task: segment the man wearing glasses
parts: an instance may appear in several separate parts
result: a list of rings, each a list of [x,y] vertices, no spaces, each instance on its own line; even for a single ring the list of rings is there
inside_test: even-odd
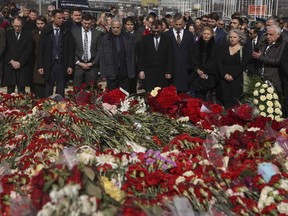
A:
[[[139,78],[143,80],[143,85],[146,92],[150,92],[152,90],[156,87],[165,87],[171,84],[171,80],[174,67],[174,59],[172,39],[168,35],[162,34],[162,22],[159,20],[155,20],[152,24],[152,34],[143,36],[142,42],[140,47],[139,58]]]
[[[52,12],[57,8],[53,5],[48,5],[47,10],[47,15],[46,19],[47,17],[47,22],[51,22],[52,20]]]
[[[203,15],[201,18],[201,22],[202,26],[208,26],[209,15],[205,14],[207,15]]]

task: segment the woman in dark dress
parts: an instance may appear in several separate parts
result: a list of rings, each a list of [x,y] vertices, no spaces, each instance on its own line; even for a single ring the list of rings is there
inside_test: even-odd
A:
[[[193,53],[193,67],[191,81],[191,89],[192,95],[205,101],[207,100],[207,93],[215,87],[215,81],[217,73],[217,62],[219,54],[219,48],[215,42],[214,37],[214,32],[211,27],[205,26],[202,31],[200,37],[199,41],[196,43],[196,47]]]
[[[41,98],[45,98],[45,81],[43,75],[40,75],[38,72],[37,67],[37,63],[35,62],[33,74],[33,82],[34,88],[33,93],[35,93],[36,97]],[[42,29],[43,29],[47,22],[46,18],[43,16],[39,16],[36,21],[36,23],[37,29],[32,31],[33,38],[35,51],[35,59],[37,58],[37,54],[38,44]]]
[[[250,55],[249,50],[244,46],[246,39],[245,33],[237,29],[233,29],[228,33],[227,38],[229,45],[224,47],[219,58],[218,64],[219,68],[220,78],[221,92],[224,105],[225,109],[230,108],[236,105],[241,101],[243,92],[243,72],[246,68]]]

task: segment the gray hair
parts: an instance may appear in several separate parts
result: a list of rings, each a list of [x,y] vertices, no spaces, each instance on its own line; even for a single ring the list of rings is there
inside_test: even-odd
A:
[[[270,25],[272,26],[267,26],[267,30],[270,29],[274,29],[278,35],[281,35],[281,28],[277,25]]]
[[[240,40],[240,44],[243,45],[246,43],[246,38],[247,38],[244,32],[243,32],[239,29],[233,29],[229,31],[227,35],[227,40],[229,43],[229,40],[231,33],[234,33],[238,35]]]
[[[113,23],[120,23],[122,27],[122,22],[119,18],[115,17],[114,17],[111,22],[111,26]]]

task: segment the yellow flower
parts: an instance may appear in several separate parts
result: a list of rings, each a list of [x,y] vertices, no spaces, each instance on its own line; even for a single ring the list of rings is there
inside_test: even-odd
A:
[[[114,199],[119,202],[123,202],[124,200],[125,195],[124,191],[120,190],[119,188],[115,186],[113,182],[110,181],[107,177],[103,176],[100,177],[100,182],[102,186],[103,186],[105,191],[108,195]]]
[[[162,88],[158,87],[156,87],[150,92],[152,93],[150,93],[152,97],[156,97],[158,93],[158,91]]]

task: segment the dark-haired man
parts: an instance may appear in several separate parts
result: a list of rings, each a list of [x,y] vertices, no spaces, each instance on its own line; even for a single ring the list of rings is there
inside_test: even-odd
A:
[[[152,34],[147,35],[143,36],[139,55],[139,76],[143,81],[144,87],[147,93],[152,90],[156,87],[165,87],[171,84],[171,80],[174,68],[173,62],[174,62],[173,48],[172,41],[170,37],[162,33],[162,22],[159,20],[155,20],[152,24]]]
[[[77,28],[81,28],[82,26],[81,22],[82,18],[82,11],[80,8],[76,7],[75,7],[70,10],[70,18],[64,23],[65,27],[71,30]]]
[[[222,29],[217,27],[217,22],[219,19],[219,15],[215,12],[214,12],[209,15],[208,23],[208,27],[209,26],[213,29],[214,33],[214,39],[217,44],[223,43],[223,40],[226,39],[226,35],[227,35],[225,31]]]
[[[72,32],[74,38],[75,44],[75,62],[74,85],[80,87],[84,83],[97,82],[97,72],[96,67],[99,67],[100,55],[100,42],[101,34],[97,29],[91,28],[92,24],[92,17],[88,14],[84,14],[82,17],[82,27],[80,28],[73,29]]]
[[[45,97],[48,97],[53,94],[53,89],[56,82],[56,94],[60,94],[63,98],[65,96],[64,92],[67,75],[72,74],[75,63],[74,58],[74,42],[72,34],[70,30],[64,28],[63,23],[63,11],[57,9],[52,12],[53,22],[51,23],[42,31],[39,42],[37,56],[38,71],[40,74],[44,74],[46,89]]]
[[[173,42],[174,58],[175,65],[173,76],[173,84],[176,88],[178,92],[188,92],[190,89],[190,71],[192,67],[191,65],[192,55],[192,51],[194,47],[194,42],[192,33],[188,31],[184,30],[184,22],[182,14],[178,13],[174,15],[175,24],[174,28],[170,29],[166,34],[171,37]]]

